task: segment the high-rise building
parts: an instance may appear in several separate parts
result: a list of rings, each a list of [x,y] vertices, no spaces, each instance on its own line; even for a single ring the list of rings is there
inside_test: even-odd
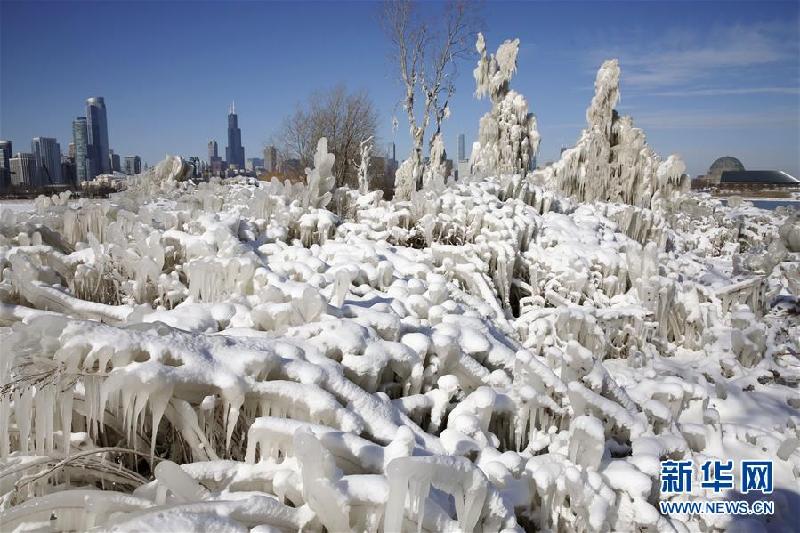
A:
[[[73,122],[73,140],[75,156],[74,158],[75,164],[76,180],[77,184],[90,180],[94,177],[92,161],[90,154],[88,139],[88,130],[86,117],[77,117]]]
[[[263,153],[264,167],[267,172],[272,173],[277,172],[279,168],[278,155],[277,150],[275,146],[268,145],[264,147]]]
[[[11,181],[10,161],[12,154],[12,141],[0,140],[0,191],[9,188]]]
[[[75,144],[74,142],[70,142],[68,145],[68,156],[73,159],[75,159],[76,155]]]
[[[465,140],[465,134],[461,133],[458,137],[458,161],[462,161],[466,159]]]
[[[61,162],[61,171],[63,183],[68,184],[75,184],[76,180],[74,158],[62,155]]]
[[[87,99],[87,114],[88,144],[93,146],[92,151],[91,158],[95,163],[95,170],[97,174],[105,174],[110,172],[109,145],[108,126],[106,109],[103,97],[93,97]]]
[[[36,137],[32,139],[31,147],[32,153],[36,161],[36,176],[34,185],[44,186],[62,184],[61,167],[61,153],[60,146],[55,138],[43,137]]]
[[[115,154],[113,150],[109,150],[110,166],[110,170],[113,172],[121,172],[121,163],[119,154]]]
[[[29,153],[18,153],[10,159],[11,179],[11,184],[15,186],[28,187],[36,187],[36,175],[37,169],[36,160],[33,154]]]
[[[394,142],[390,142],[387,147],[387,159],[388,159],[392,161],[396,161],[396,155],[395,144]]]
[[[215,140],[211,140],[208,144],[208,158],[209,164],[213,163],[214,159],[218,157],[218,145]]]
[[[228,118],[228,128],[227,132],[228,138],[228,145],[226,148],[226,159],[229,166],[234,166],[235,168],[244,169],[245,165],[245,155],[244,148],[241,143],[241,131],[238,125],[238,116],[235,112],[235,103],[233,103],[229,111]]]
[[[141,172],[141,158],[138,156],[125,156],[125,174],[129,175],[140,174]]]

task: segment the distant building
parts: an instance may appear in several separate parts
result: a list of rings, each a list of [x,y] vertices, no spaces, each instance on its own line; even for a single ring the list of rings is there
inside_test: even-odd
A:
[[[224,160],[220,157],[212,157],[210,163],[210,169],[212,174],[218,176],[223,175],[226,169],[226,164]]]
[[[716,159],[712,164],[707,174],[699,176],[691,182],[692,189],[708,190],[717,195],[724,196],[745,193],[757,196],[786,196],[793,192],[800,191],[800,180],[783,171],[771,170],[746,170],[743,164],[736,157],[727,156]]]
[[[10,159],[11,179],[11,185],[21,187],[36,187],[36,175],[37,169],[36,160],[33,154],[29,153],[18,153]]]
[[[68,145],[68,156],[73,159],[75,159],[76,154],[75,143],[71,141]]]
[[[11,175],[10,162],[12,155],[12,141],[0,140],[0,190],[5,190],[9,188],[11,183]]]
[[[113,172],[121,172],[121,162],[119,154],[115,154],[113,150],[109,150],[110,166],[110,170]]]
[[[258,170],[264,170],[264,159],[260,158],[248,158],[246,161],[245,168],[247,171],[254,172]]]
[[[707,174],[698,176],[692,183],[692,188],[703,188],[719,184],[723,173],[727,171],[744,171],[745,167],[737,158],[730,156],[726,156],[716,159],[711,165]]]
[[[800,180],[783,171],[767,170],[727,170],[722,173],[719,185],[724,186],[750,187],[755,188],[764,186],[777,187],[796,187],[800,186]]]
[[[62,155],[61,162],[61,168],[62,180],[64,184],[68,184],[73,185],[76,183],[76,174],[75,169],[74,158]]]
[[[456,173],[456,178],[461,180],[467,177],[471,174],[471,170],[469,160],[461,160],[457,162]]]
[[[457,161],[462,161],[466,159],[465,142],[465,134],[461,133],[458,137],[458,157]]]
[[[31,150],[36,162],[36,176],[34,181],[31,185],[38,186],[42,186],[62,184],[61,167],[61,153],[60,146],[55,138],[43,137],[34,137],[31,143]]]
[[[245,168],[245,155],[244,148],[241,143],[241,131],[238,125],[238,116],[235,112],[235,103],[233,103],[228,114],[228,145],[226,148],[226,158],[229,167],[241,169]]]
[[[94,173],[92,177],[97,174],[106,174],[110,172],[109,146],[108,125],[106,109],[103,97],[93,97],[87,99],[87,118],[88,144],[92,146],[91,158],[94,162]]]
[[[76,183],[79,184],[91,179],[94,175],[89,150],[87,121],[86,117],[77,117],[73,122],[73,141],[75,154],[74,158],[76,173]]]
[[[269,145],[264,148],[263,153],[263,165],[265,169],[268,173],[273,173],[278,172],[279,168],[278,153],[276,147]]]
[[[138,156],[126,156],[124,160],[125,174],[130,175],[140,174],[142,169],[141,166],[141,158]]]
[[[208,158],[209,164],[213,164],[214,159],[218,157],[218,145],[215,140],[211,140],[208,144]]]

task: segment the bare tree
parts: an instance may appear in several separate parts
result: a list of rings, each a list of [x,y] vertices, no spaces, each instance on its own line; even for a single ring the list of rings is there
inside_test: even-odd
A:
[[[313,157],[318,138],[327,137],[329,151],[335,155],[335,162],[333,170],[337,187],[344,185],[358,187],[357,173],[361,142],[370,137],[374,137],[377,123],[377,112],[369,95],[365,91],[349,92],[344,85],[340,84],[326,91],[313,93],[306,102],[298,106],[292,114],[285,118],[275,140],[280,147],[282,159],[298,159],[301,168],[313,166]]]
[[[412,145],[410,160],[405,169],[411,172],[415,183],[421,183],[423,172],[423,150],[427,130],[432,119],[434,123],[434,133],[428,138],[429,150],[433,145],[434,140],[441,132],[442,124],[449,114],[449,102],[454,93],[458,62],[471,56],[473,52],[472,44],[481,22],[475,2],[464,0],[451,0],[444,4],[442,17],[430,17],[443,20],[441,27],[431,27],[421,16],[417,3],[412,0],[389,0],[384,3],[382,19],[385,31],[392,43],[392,54],[398,68],[399,78],[404,88],[404,96],[401,101],[408,119]],[[417,106],[417,97],[422,97],[422,104]]]

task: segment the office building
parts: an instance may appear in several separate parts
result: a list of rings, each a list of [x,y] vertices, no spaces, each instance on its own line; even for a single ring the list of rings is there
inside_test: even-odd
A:
[[[268,145],[264,147],[263,154],[263,165],[265,169],[268,173],[274,173],[279,171],[278,153],[275,146]]]
[[[466,159],[465,142],[465,134],[458,134],[458,161],[462,161]]]
[[[121,172],[121,160],[119,154],[115,154],[113,150],[109,150],[110,166],[110,170],[113,172]]]
[[[250,172],[253,172],[264,169],[264,160],[261,158],[248,158],[245,165],[245,169]]]
[[[229,111],[228,118],[228,129],[227,133],[228,139],[228,144],[226,148],[226,157],[229,167],[244,169],[245,165],[245,154],[244,149],[241,143],[241,131],[238,125],[238,116],[235,112],[235,103],[233,103]]]
[[[12,156],[12,141],[0,140],[0,190],[5,190],[10,187],[11,179],[10,160]]]
[[[61,162],[61,168],[62,182],[65,184],[74,185],[76,182],[75,169],[74,158],[62,155]]]
[[[214,159],[218,157],[218,145],[215,140],[211,140],[208,144],[208,158],[209,164],[213,163]]]
[[[10,159],[11,179],[12,186],[23,187],[36,187],[36,175],[37,169],[36,160],[33,154],[29,153],[18,153]]]
[[[106,109],[103,97],[92,97],[87,100],[87,121],[88,143],[92,148],[92,152],[90,157],[94,163],[94,170],[96,174],[91,175],[110,173],[109,145],[108,126]]]
[[[36,163],[36,176],[33,185],[40,186],[56,185],[62,183],[61,170],[61,153],[60,146],[55,138],[43,137],[34,137],[30,147]]]
[[[68,156],[72,159],[74,160],[76,156],[75,143],[71,141],[68,145]]]
[[[125,156],[125,174],[130,175],[141,174],[141,158],[138,156]]]
[[[73,132],[74,156],[76,179],[77,184],[90,180],[94,177],[94,169],[90,155],[88,140],[88,130],[86,117],[77,117],[73,122]]]

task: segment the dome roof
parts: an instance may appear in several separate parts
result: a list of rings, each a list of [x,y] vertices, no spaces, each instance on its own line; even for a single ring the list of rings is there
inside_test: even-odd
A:
[[[714,161],[709,170],[709,174],[720,174],[725,171],[744,171],[745,168],[741,162],[737,158],[730,156],[723,156]]]

